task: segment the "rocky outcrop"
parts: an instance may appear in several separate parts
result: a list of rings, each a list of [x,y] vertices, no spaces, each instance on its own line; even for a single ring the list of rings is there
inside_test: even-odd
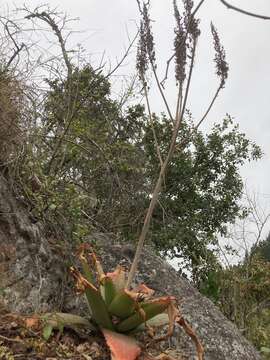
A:
[[[42,227],[37,223],[33,224],[30,219],[27,209],[24,204],[13,196],[5,179],[0,176],[0,303],[5,304],[12,310],[24,313],[30,313],[34,311],[46,311],[61,306],[63,289],[63,278],[65,277],[64,262],[54,249],[47,239],[42,236]]]
[[[67,268],[72,259],[67,256],[68,252],[61,248],[51,239],[44,238],[41,225],[32,224],[25,208],[12,195],[5,180],[1,176],[0,184],[0,302],[14,311],[26,313],[56,310],[69,311],[83,313],[88,311],[83,298],[76,297],[67,277]],[[196,331],[205,348],[205,360],[253,360],[260,359],[259,355],[232,323],[228,321],[210,301],[201,295],[167,263],[156,255],[150,248],[146,248],[142,257],[136,281],[146,283],[155,290],[158,295],[169,294],[176,296],[179,301],[184,316]],[[107,270],[111,270],[118,263],[129,266],[134,253],[133,247],[128,245],[112,244],[108,237],[96,233],[95,238],[100,248],[100,255]],[[196,359],[194,347],[188,338],[180,328],[169,344],[171,348],[178,349],[182,359]]]

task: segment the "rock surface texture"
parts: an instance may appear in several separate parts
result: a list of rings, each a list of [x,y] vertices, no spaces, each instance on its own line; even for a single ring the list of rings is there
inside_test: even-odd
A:
[[[68,279],[67,268],[71,260],[54,244],[53,239],[44,239],[41,226],[31,223],[26,208],[17,201],[12,195],[5,180],[0,176],[0,304],[7,306],[13,311],[18,311],[24,313],[39,312],[56,310],[69,311],[82,314],[88,311],[83,297],[76,297]],[[260,356],[255,350],[239,332],[233,324],[227,320],[209,300],[199,294],[185,279],[181,278],[173,268],[155,254],[150,248],[146,248],[142,257],[136,282],[144,282],[156,291],[157,295],[171,294],[179,300],[184,317],[192,326],[201,340],[205,349],[205,360],[253,360],[260,359]],[[96,234],[95,238],[100,248],[99,254],[106,270],[112,270],[118,262],[124,266],[129,266],[134,254],[133,246],[112,244],[108,237]],[[192,360],[196,358],[193,344],[180,328],[174,336],[166,345],[177,350],[177,354],[182,354],[177,358]]]

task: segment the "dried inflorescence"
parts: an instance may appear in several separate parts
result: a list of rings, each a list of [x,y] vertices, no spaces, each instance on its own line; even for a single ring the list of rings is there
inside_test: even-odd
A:
[[[221,83],[220,84],[221,88],[224,88],[226,79],[227,79],[228,75],[229,67],[227,62],[226,61],[225,52],[224,48],[221,44],[219,36],[216,29],[212,22],[211,25],[211,30],[213,38],[215,52],[215,56],[214,61],[216,65],[216,73],[219,78]]]
[[[151,28],[151,20],[149,14],[149,2],[145,3],[145,1],[142,5],[138,2],[140,10],[142,17],[140,24],[139,37],[139,41],[137,55],[137,69],[141,80],[145,83],[145,75],[148,68],[150,62],[152,66],[156,66],[155,65],[156,56],[155,58],[154,40]]]
[[[176,21],[175,34],[174,44],[175,54],[175,61],[176,65],[175,72],[176,80],[181,84],[184,82],[186,75],[185,69],[187,60],[187,54],[190,49],[192,52],[197,39],[200,34],[199,26],[199,20],[195,19],[192,11],[193,5],[193,1],[187,0],[183,0],[184,9],[183,16],[181,16],[177,5],[177,1],[173,0],[174,16]]]
[[[186,75],[185,71],[186,61],[186,34],[183,23],[183,19],[182,19],[177,6],[176,0],[173,1],[174,11],[174,15],[176,22],[174,43],[175,55],[175,76],[177,81],[181,84],[184,82]]]
[[[188,34],[193,41],[197,39],[200,34],[200,31],[198,26],[199,24],[199,19],[197,19],[195,18],[193,12],[192,14],[193,5],[194,5],[193,1],[189,0],[183,0],[184,6],[184,21],[186,33]]]

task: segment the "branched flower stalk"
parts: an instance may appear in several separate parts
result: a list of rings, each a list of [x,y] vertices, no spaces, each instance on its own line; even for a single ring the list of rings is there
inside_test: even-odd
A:
[[[149,98],[146,77],[146,72],[150,67],[155,79],[157,87],[173,125],[173,129],[168,151],[166,156],[162,162],[155,133],[154,138],[158,156],[160,160],[160,168],[158,177],[152,193],[150,203],[145,217],[144,222],[138,241],[136,251],[127,280],[126,289],[130,288],[136,273],[146,237],[149,230],[154,210],[158,202],[159,195],[162,189],[163,179],[165,179],[166,172],[172,158],[176,149],[177,140],[186,111],[186,107],[194,65],[197,41],[200,34],[199,26],[199,20],[195,19],[194,15],[198,8],[193,11],[193,1],[189,0],[183,0],[184,10],[183,16],[180,15],[176,0],[173,0],[174,16],[176,21],[174,45],[176,66],[175,67],[175,75],[178,91],[175,114],[173,118],[172,112],[169,106],[162,86],[158,78],[155,52],[154,45],[154,40],[151,29],[151,22],[149,14],[149,2],[141,4],[140,0],[137,0],[141,16],[140,31],[140,37],[137,56],[137,68],[139,77],[142,82],[148,110],[150,112]],[[216,72],[220,79],[220,83],[213,99],[208,107],[206,112],[194,128],[195,133],[208,114],[218,96],[221,89],[224,88],[228,73],[228,65],[225,59],[225,52],[220,42],[218,34],[212,23],[211,28],[214,41]],[[183,150],[188,143],[188,139],[184,139],[181,143],[177,145],[177,150]]]

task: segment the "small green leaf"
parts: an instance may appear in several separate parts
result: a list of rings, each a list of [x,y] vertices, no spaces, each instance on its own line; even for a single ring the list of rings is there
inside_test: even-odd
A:
[[[260,351],[263,353],[268,354],[270,354],[270,348],[266,347],[261,347]]]
[[[60,333],[63,334],[64,329],[64,325],[63,322],[59,322],[58,327]]]
[[[47,341],[50,337],[52,333],[53,329],[53,326],[50,324],[46,324],[43,329],[43,330],[42,334],[44,339]]]

